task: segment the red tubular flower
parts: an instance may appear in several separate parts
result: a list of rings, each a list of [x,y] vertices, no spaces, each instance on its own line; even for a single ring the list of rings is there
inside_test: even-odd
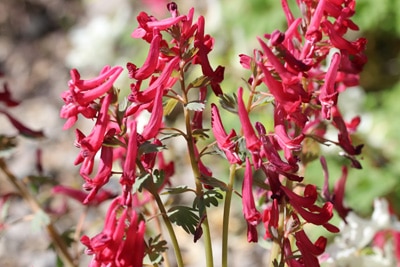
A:
[[[169,28],[174,25],[175,25],[187,17],[184,15],[180,15],[182,16],[168,18],[161,20],[157,20],[148,22],[147,25],[150,29],[158,28],[160,30],[165,30]]]
[[[92,118],[95,117],[96,111],[90,104],[94,104],[93,100],[100,98],[112,88],[113,84],[124,68],[118,66],[112,68],[105,66],[98,77],[88,80],[81,80],[79,72],[75,69],[71,70],[71,79],[69,82],[69,90],[62,93],[62,97],[65,103],[65,105],[61,108],[60,115],[61,118],[67,119],[63,129],[69,129],[77,120],[77,116],[81,114],[88,118]]]
[[[270,63],[275,69],[276,71],[279,75],[282,80],[282,84],[283,83],[287,85],[291,85],[297,83],[298,83],[299,79],[296,75],[295,73],[292,73],[287,70],[284,66],[279,59],[265,43],[261,38],[257,38],[262,48]]]
[[[277,150],[273,144],[273,136],[261,136],[260,140],[261,140],[263,144],[262,149],[262,156],[264,156],[268,159],[269,163],[273,165],[278,169],[283,172],[292,172],[292,173],[296,172],[299,168],[297,164],[291,164],[286,162],[282,160]]]
[[[110,266],[123,267],[121,266],[141,267],[142,265],[144,254],[144,241],[145,225],[143,221],[138,222],[138,217],[134,209],[125,207],[121,202],[121,197],[117,197],[111,204],[107,213],[103,231],[92,238],[85,236],[81,237],[81,241],[87,248],[85,253],[94,256],[89,266],[99,266],[101,267]]]
[[[230,164],[239,164],[242,162],[237,152],[237,145],[233,139],[237,136],[235,131],[232,129],[228,136],[222,124],[219,112],[217,107],[215,104],[211,104],[211,111],[212,115],[211,120],[211,125],[214,136],[216,139],[219,149],[223,150]]]
[[[317,256],[321,255],[325,250],[327,239],[324,237],[319,237],[313,244],[311,241],[307,236],[303,230],[302,230],[295,232],[296,244],[298,248],[301,253],[301,259],[304,266],[319,266],[319,262]]]
[[[134,38],[141,38],[145,40],[149,43],[150,43],[153,37],[153,31],[149,29],[147,23],[156,20],[156,18],[152,16],[150,16],[145,12],[140,12],[138,16],[137,15],[137,20],[139,24],[139,26],[132,32],[131,37]]]
[[[163,91],[161,87],[159,87],[156,93],[150,118],[148,123],[145,127],[142,133],[142,136],[144,140],[149,140],[155,137],[159,132],[159,130],[162,124],[163,112],[163,106],[162,101]]]
[[[134,89],[129,97],[130,101],[139,104],[144,103],[153,102],[156,96],[158,88],[163,92],[165,87],[169,80],[174,69],[178,67],[180,60],[179,56],[176,56],[168,62],[159,77],[154,81],[151,84],[147,89],[142,92],[137,91],[141,88],[137,87],[131,88]],[[133,115],[131,112],[127,111],[125,116]]]
[[[134,68],[129,72],[129,76],[137,80],[142,80],[146,79],[152,75],[157,67],[160,49],[160,43],[162,39],[158,29],[154,29],[153,39],[152,39],[148,55],[142,67],[138,69]]]
[[[89,195],[81,190],[75,189],[67,186],[57,185],[52,188],[52,193],[55,194],[61,194],[65,195],[82,203],[83,204],[93,206],[97,206],[103,202],[110,199],[112,199],[117,196],[112,192],[108,190],[100,190],[96,196],[92,199],[89,201],[85,201]]]
[[[266,239],[270,239],[274,237],[275,237],[276,233],[278,233],[279,213],[279,208],[278,201],[277,199],[273,199],[271,205],[270,205],[264,210],[262,220],[264,224],[266,231],[264,238]]]
[[[333,216],[332,210],[333,208],[333,204],[329,202],[325,203],[323,207],[319,207],[314,204],[317,198],[317,194],[316,189],[314,185],[307,185],[304,191],[304,197],[298,195],[284,186],[282,184],[281,188],[282,190],[288,198],[291,206],[293,207],[300,216],[308,222],[317,225],[321,225],[325,227],[329,231],[333,232],[337,232],[339,230],[334,226],[329,224],[328,222]]]
[[[321,157],[320,161],[321,163],[324,175],[324,184],[322,190],[322,195],[326,201],[330,201],[334,206],[335,210],[337,211],[339,216],[346,222],[347,214],[352,210],[349,208],[344,206],[344,200],[345,186],[347,178],[348,170],[344,165],[342,168],[342,175],[336,183],[334,187],[333,193],[330,193],[329,188],[329,174],[326,161],[324,157]]]
[[[69,83],[70,90],[74,99],[78,104],[82,105],[86,105],[92,101],[99,98],[109,91],[115,81],[123,70],[123,67],[118,66],[111,68],[107,66],[102,70],[99,77],[89,80],[81,80],[79,73],[75,70],[71,71],[72,80]]]
[[[123,173],[121,179],[120,178],[120,183],[125,186],[128,186],[128,192],[130,193],[131,186],[132,186],[136,178],[136,162],[138,146],[137,141],[136,123],[137,122],[134,121],[130,122],[130,127],[129,137],[126,150],[126,157],[124,161],[123,169]]]
[[[317,192],[316,187],[315,185],[307,184],[304,190],[304,196],[300,196],[295,193],[284,186],[281,186],[281,188],[285,193],[288,198],[294,202],[295,202],[295,204],[300,206],[306,208],[312,207],[317,199]]]
[[[335,87],[336,78],[338,69],[340,64],[341,57],[339,53],[335,53],[332,57],[331,63],[330,64],[329,69],[325,77],[325,81],[323,85],[320,90],[319,99],[322,105],[322,114],[325,119],[331,119],[331,107],[336,105],[337,101],[338,93]]]
[[[315,32],[317,32],[319,30],[321,21],[324,14],[325,6],[328,1],[326,0],[319,0],[318,3],[317,7],[311,18],[311,20],[310,24],[307,29],[306,36],[307,39],[312,43],[319,41],[319,38],[317,39],[312,38],[315,37]]]
[[[211,66],[208,58],[208,54],[211,50],[213,45],[213,39],[208,35],[204,35],[204,16],[199,16],[197,23],[197,31],[194,42],[194,47],[198,48],[198,51],[195,57],[194,62],[201,65],[202,71],[204,75],[210,78],[211,87],[216,96],[222,95],[223,93],[219,84],[221,83],[224,78],[224,67],[220,66],[214,71]]]
[[[259,222],[261,218],[261,215],[255,206],[254,195],[253,197],[252,187],[253,181],[251,164],[248,158],[246,158],[246,167],[243,180],[242,187],[242,199],[243,213],[248,225],[248,242],[258,242],[258,237],[256,227]]]
[[[104,140],[106,131],[108,127],[109,119],[108,109],[111,103],[113,95],[108,93],[101,101],[101,106],[96,123],[90,134],[86,138],[78,129],[77,132],[78,137],[77,140],[77,144],[81,149],[81,151],[74,163],[77,165],[83,162],[81,169],[81,175],[89,175],[92,171],[94,162],[94,158],[96,154],[101,147]]]
[[[14,107],[18,105],[19,105],[20,102],[13,99],[10,92],[8,85],[5,81],[3,84],[3,92],[0,92],[0,102],[1,102],[5,103],[7,107]]]
[[[338,107],[334,106],[331,109],[333,124],[339,131],[338,136],[339,145],[351,156],[355,155],[359,155],[361,152],[363,145],[353,146],[352,143],[347,127],[339,110]],[[352,161],[353,165],[353,167],[360,168],[361,168],[361,165],[356,161]]]
[[[299,135],[293,138],[289,137],[288,132],[287,134],[286,126],[287,122],[285,121],[284,110],[279,105],[275,108],[274,115],[275,126],[274,127],[275,131],[275,135],[278,141],[282,148],[286,147],[290,150],[292,150],[297,151],[301,149],[301,144],[304,138],[304,134],[299,134]]]
[[[302,230],[295,232],[296,243],[299,249],[315,256],[318,256],[322,254],[325,250],[326,245],[328,240],[324,237],[319,237],[313,244],[311,241],[303,230]],[[306,266],[316,266],[314,265],[307,265],[306,263]]]
[[[18,120],[15,118],[10,114],[4,110],[2,109],[0,109],[0,113],[4,114],[10,122],[19,133],[20,134],[27,137],[38,138],[44,137],[44,135],[43,131],[36,131],[29,128],[23,124]]]
[[[109,180],[112,174],[113,154],[113,147],[103,146],[101,150],[100,160],[97,173],[92,179],[86,174],[80,171],[81,176],[85,179],[85,183],[83,186],[84,189],[90,191],[89,195],[86,198],[83,203],[87,204],[97,197],[96,196],[101,187],[105,185]]]
[[[336,210],[341,218],[346,222],[346,220],[347,214],[352,210],[349,208],[345,207],[343,202],[344,200],[345,186],[347,178],[348,172],[347,168],[344,165],[342,168],[342,175],[336,183],[334,187],[333,202],[335,210]]]
[[[349,54],[354,55],[358,53],[364,49],[365,41],[364,37],[354,42],[351,42],[345,39],[340,35],[336,32],[332,24],[332,23],[327,20],[325,20],[321,25],[323,28],[327,33],[329,35],[330,41],[335,47],[341,50],[347,50]]]
[[[246,140],[246,145],[249,150],[253,153],[258,153],[259,149],[260,149],[261,143],[257,136],[256,135],[255,131],[250,121],[248,112],[247,111],[243,101],[243,89],[241,86],[238,90],[238,113],[242,128],[244,136]]]

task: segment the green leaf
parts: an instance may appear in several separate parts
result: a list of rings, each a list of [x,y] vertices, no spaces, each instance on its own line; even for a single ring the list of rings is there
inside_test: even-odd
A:
[[[147,180],[152,178],[152,175],[149,173],[144,173],[137,177],[133,186],[133,191],[136,192],[136,191],[141,192],[144,187],[146,187],[146,183],[149,181]]]
[[[195,101],[191,102],[189,102],[185,107],[189,110],[196,111],[200,111],[204,110],[205,106],[205,104],[201,102]]]
[[[162,132],[160,133],[164,136],[158,139],[161,141],[162,141],[172,138],[180,136],[182,136],[182,133],[178,132],[179,133],[162,133]]]
[[[206,85],[210,84],[210,78],[206,76],[200,76],[190,83],[189,82],[188,88],[198,88],[208,86]]]
[[[174,98],[170,98],[167,102],[164,108],[163,115],[166,116],[170,114],[174,109],[175,107],[179,102],[178,100]]]
[[[228,188],[227,184],[216,178],[215,177],[207,176],[202,175],[199,179],[202,184],[210,186],[214,188],[219,188],[223,191],[227,191],[228,189]]]
[[[215,190],[207,190],[202,196],[198,196],[194,199],[193,206],[194,209],[198,209],[201,217],[204,213],[206,207],[211,207],[211,205],[217,207],[219,203],[219,200],[223,199],[223,195]]]
[[[164,260],[162,256],[162,253],[166,251],[168,249],[167,242],[164,240],[159,240],[161,239],[161,235],[157,235],[157,236],[153,238],[151,237],[148,242],[148,247],[147,245],[146,254],[148,255],[150,260],[153,265],[155,264],[159,264]]]
[[[128,102],[130,102],[126,99],[128,98],[124,98],[118,102],[118,107],[116,113],[116,118],[119,126],[124,124],[122,123],[125,115],[125,113],[128,107]]]
[[[124,143],[120,140],[114,136],[112,137],[107,137],[103,143],[103,145],[110,147],[116,148],[121,147],[126,147],[126,144]]]
[[[193,47],[186,52],[184,54],[182,58],[185,62],[189,61],[199,50],[197,47]]]
[[[235,93],[231,94],[233,95],[224,94],[221,96],[219,101],[222,107],[223,108],[232,113],[237,114],[238,110],[237,105],[237,97]]]
[[[189,186],[177,186],[179,187],[169,188],[165,188],[166,192],[161,193],[164,194],[179,194],[187,192],[193,192],[193,190],[189,188],[187,187]]]
[[[171,222],[177,224],[177,225],[182,227],[188,234],[194,234],[196,229],[196,227],[199,221],[199,217],[195,212],[197,211],[194,209],[189,207],[183,206],[177,206],[170,208],[168,211],[168,216]]]
[[[209,138],[209,135],[206,134],[207,131],[209,131],[209,129],[195,129],[192,133],[192,135],[196,138],[206,139]]]
[[[157,189],[157,190],[164,184],[165,176],[165,172],[162,170],[155,169],[153,172],[153,181]]]
[[[151,153],[159,152],[167,148],[163,145],[159,145],[153,144],[149,142],[144,142],[146,143],[141,144],[139,148],[138,153],[139,155]]]

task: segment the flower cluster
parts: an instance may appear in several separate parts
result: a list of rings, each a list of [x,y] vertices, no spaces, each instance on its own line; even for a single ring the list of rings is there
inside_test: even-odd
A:
[[[353,167],[361,169],[361,165],[355,157],[361,153],[362,145],[353,145],[350,134],[356,129],[360,121],[358,116],[350,122],[345,122],[337,104],[339,94],[349,87],[357,85],[359,80],[358,75],[366,61],[364,53],[366,40],[362,38],[350,42],[343,37],[350,30],[359,30],[350,18],[355,12],[355,1],[323,1],[297,1],[303,17],[295,19],[286,1],[282,1],[288,25],[286,32],[275,31],[258,39],[262,50],[254,50],[253,56],[240,55],[240,61],[243,67],[250,70],[252,74],[248,80],[249,96],[244,100],[244,88],[239,88],[237,92],[237,112],[240,120],[248,154],[252,157],[252,167],[263,172],[269,189],[265,192],[265,208],[261,217],[255,208],[253,196],[246,182],[243,187],[243,200],[247,202],[243,207],[253,207],[244,209],[245,217],[249,224],[248,233],[249,241],[257,241],[257,233],[255,229],[258,220],[262,220],[266,229],[265,237],[276,243],[280,248],[289,266],[318,266],[318,257],[324,250],[327,240],[323,236],[313,243],[308,238],[303,229],[305,223],[324,226],[328,231],[336,233],[340,230],[329,223],[333,215],[333,209],[337,210],[340,216],[345,219],[349,209],[344,207],[343,202],[344,185],[347,175],[347,168],[343,166],[343,176],[337,184],[334,193],[328,191],[328,175],[325,158],[321,158],[325,179],[324,189],[321,193],[324,200],[323,205],[317,203],[318,193],[316,186],[311,184],[305,184],[299,170],[303,169],[312,158],[309,152],[311,143],[335,144],[343,150],[342,155],[349,159]],[[274,128],[272,132],[267,132],[262,122],[251,123],[249,115],[256,107],[270,97],[274,98],[273,116]],[[222,139],[218,144],[221,149],[231,148],[226,154],[229,159],[233,158],[236,148]],[[337,130],[337,140],[328,140],[325,135],[330,124]],[[244,180],[250,180],[252,173],[248,172],[250,161],[246,158],[246,168]],[[290,240],[293,236],[300,255],[294,254]],[[283,215],[284,225],[278,224]],[[282,157],[279,151],[283,151]]]
[[[65,129],[72,127],[80,115],[96,121],[89,135],[76,129],[76,146],[81,150],[74,163],[80,166],[80,174],[85,181],[83,188],[89,192],[83,200],[83,204],[99,203],[99,194],[111,178],[119,178],[120,191],[111,204],[105,219],[104,230],[93,238],[85,236],[80,240],[88,248],[87,253],[93,255],[92,266],[141,266],[145,254],[155,264],[153,243],[145,240],[145,222],[149,212],[144,210],[147,203],[156,202],[173,242],[178,265],[183,264],[171,222],[181,226],[197,240],[204,235],[204,242],[211,244],[206,208],[217,205],[225,192],[224,217],[228,220],[230,200],[234,189],[234,176],[243,168],[241,197],[244,217],[247,223],[248,242],[258,242],[258,226],[262,223],[265,227],[264,237],[272,242],[281,256],[275,255],[272,261],[276,266],[319,266],[318,256],[324,252],[327,239],[321,236],[314,242],[310,240],[303,226],[309,223],[325,228],[334,234],[340,230],[330,223],[335,208],[344,220],[349,210],[343,203],[344,188],[348,169],[343,166],[343,175],[332,193],[328,186],[329,177],[325,158],[320,157],[326,186],[319,192],[316,185],[304,183],[303,171],[308,162],[319,157],[309,152],[310,144],[335,144],[343,150],[342,155],[350,160],[352,167],[362,168],[356,157],[361,153],[362,145],[354,145],[351,136],[361,120],[357,117],[349,122],[344,120],[338,106],[338,95],[360,81],[358,75],[366,61],[363,53],[366,41],[362,38],[349,42],[344,36],[348,31],[358,29],[351,18],[355,11],[355,1],[326,0],[314,1],[296,1],[302,13],[301,19],[294,17],[286,0],[282,4],[286,16],[288,27],[285,32],[277,31],[258,39],[261,49],[255,49],[252,56],[240,55],[240,61],[243,67],[251,71],[251,78],[232,96],[223,91],[220,85],[224,78],[224,67],[212,68],[208,57],[213,48],[214,39],[205,32],[205,19],[201,16],[195,21],[193,8],[185,15],[181,15],[175,2],[167,5],[171,17],[160,20],[142,11],[137,18],[139,26],[132,33],[132,38],[140,38],[149,44],[149,51],[142,67],[130,62],[126,65],[131,81],[127,102],[119,101],[119,91],[113,85],[124,68],[105,66],[96,79],[82,80],[77,70],[72,70],[69,90],[62,94],[65,103],[61,111],[61,117],[66,119]],[[192,189],[187,187],[173,188],[174,162],[166,163],[164,159],[166,139],[181,138],[185,141],[196,187]],[[241,129],[226,131],[217,104],[211,103],[211,127],[216,143],[201,147],[199,140],[208,138],[204,125],[209,89],[221,100],[221,106],[238,115]],[[204,164],[202,156],[216,153],[223,155],[232,167],[228,185],[220,178],[213,177],[212,168]],[[169,194],[192,192],[196,195],[191,206],[174,206],[167,210],[159,196],[161,192]],[[251,114],[265,103],[273,106],[273,129],[268,129],[264,121],[253,123]],[[179,107],[183,112],[184,130],[167,124],[163,118]],[[337,140],[327,140],[326,133],[329,126],[337,130]],[[223,251],[226,247],[228,221],[224,222],[224,238]],[[202,74],[189,82],[189,78],[195,68]],[[208,266],[212,266],[212,254],[208,248],[206,254]],[[258,191],[253,190],[256,173],[264,176],[257,181]],[[72,195],[71,191],[59,189],[63,193]],[[113,194],[104,194],[113,199]],[[227,264],[225,255],[223,265]]]
[[[183,134],[192,152],[196,156],[197,168],[203,173],[211,174],[199,159],[199,152],[195,144],[194,131],[202,132],[203,108],[197,108],[196,104],[204,105],[208,85],[217,96],[222,94],[220,83],[223,79],[224,67],[219,67],[215,70],[211,67],[208,57],[214,42],[210,36],[204,33],[204,17],[199,17],[197,21],[193,21],[194,8],[186,15],[180,15],[175,3],[169,3],[168,8],[172,16],[161,21],[143,12],[138,15],[139,26],[131,35],[135,38],[141,38],[150,44],[148,55],[141,68],[128,61],[127,66],[131,82],[127,106],[116,101],[119,92],[112,86],[124,68],[119,66],[113,67],[106,66],[95,79],[82,80],[77,70],[72,70],[69,90],[63,93],[64,105],[61,110],[61,117],[67,119],[64,129],[74,126],[79,114],[95,121],[92,131],[87,135],[76,129],[76,146],[81,150],[75,161],[75,165],[80,165],[80,174],[85,180],[83,188],[89,192],[83,201],[84,204],[99,203],[99,194],[103,186],[109,182],[110,178],[118,175],[121,188],[120,196],[115,199],[109,209],[103,232],[93,238],[83,237],[82,241],[88,248],[87,253],[94,255],[92,266],[139,266],[144,256],[144,221],[137,214],[137,209],[144,205],[167,184],[174,171],[174,164],[164,162],[163,151],[165,146],[159,136],[162,130],[166,128],[162,119],[166,111],[162,100],[169,97],[171,106],[181,102],[191,113],[191,121],[188,125],[187,134]],[[180,93],[172,89],[191,65],[200,65],[203,75],[185,87]],[[57,191],[77,198],[77,194],[65,187],[58,187]],[[198,99],[189,99],[188,94],[194,89],[198,90]],[[142,130],[138,126],[149,112],[151,114]],[[129,255],[129,250],[135,245],[135,256]],[[115,165],[118,161],[122,171],[115,170]],[[142,186],[147,189],[139,196]],[[99,161],[95,170],[95,162],[98,155]],[[171,130],[180,133],[178,129]],[[112,197],[112,193],[105,196]]]

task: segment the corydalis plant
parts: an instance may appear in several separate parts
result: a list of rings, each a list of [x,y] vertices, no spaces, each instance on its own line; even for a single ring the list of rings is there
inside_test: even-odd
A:
[[[319,193],[317,185],[304,183],[303,172],[308,162],[319,157],[308,152],[311,144],[334,144],[342,148],[344,157],[349,158],[353,167],[362,167],[355,157],[361,153],[361,147],[353,144],[350,135],[361,121],[357,118],[348,123],[344,121],[337,105],[338,95],[348,87],[358,85],[358,74],[366,60],[363,54],[365,39],[349,42],[343,36],[348,29],[356,30],[357,26],[349,19],[354,13],[354,1],[296,1],[302,13],[302,18],[295,19],[286,1],[281,1],[289,25],[286,32],[276,31],[258,39],[261,49],[255,49],[253,56],[239,55],[242,65],[251,71],[251,78],[233,96],[223,92],[221,85],[225,68],[219,66],[213,69],[208,58],[215,40],[204,32],[205,21],[203,16],[194,21],[194,9],[181,16],[175,3],[167,4],[172,17],[160,20],[141,11],[137,18],[139,25],[131,35],[135,38],[141,38],[149,44],[149,52],[141,68],[129,62],[127,67],[131,81],[127,104],[118,101],[118,91],[113,85],[124,68],[106,66],[96,78],[82,81],[77,70],[72,70],[68,90],[62,95],[65,102],[60,115],[67,120],[65,128],[73,126],[80,114],[96,122],[88,136],[76,129],[76,145],[81,151],[74,163],[80,166],[80,173],[85,181],[83,188],[89,192],[82,203],[90,204],[110,179],[119,179],[120,195],[114,198],[106,216],[103,231],[92,238],[85,236],[80,240],[87,246],[87,253],[93,255],[92,266],[141,266],[144,258],[155,266],[162,261],[161,254],[167,249],[159,236],[147,236],[145,232],[151,218],[162,219],[169,233],[178,266],[183,266],[181,251],[172,224],[175,223],[194,236],[194,242],[201,238],[205,242],[206,266],[213,266],[212,245],[207,214],[207,210],[224,198],[222,258],[222,266],[228,266],[228,228],[235,176],[242,176],[238,170],[243,169],[241,197],[243,206],[242,210],[248,227],[247,236],[249,242],[257,242],[260,222],[266,227],[264,237],[273,243],[271,266],[319,266],[318,258],[324,251],[328,239],[321,237],[312,243],[303,227],[309,223],[324,227],[333,233],[339,230],[330,223],[335,208],[344,219],[348,211],[342,203],[347,170],[343,167],[343,176],[333,192],[328,188],[328,174],[325,159],[321,159],[326,184]],[[163,157],[168,139],[185,142],[195,187],[184,186],[174,187],[174,162],[166,163]],[[210,91],[220,98],[221,106],[238,115],[241,125],[241,129],[226,131],[217,105],[211,103],[211,126],[205,127],[204,115],[209,112],[207,99]],[[203,156],[214,153],[216,147],[231,165],[227,184],[224,177],[213,177],[212,167],[203,164]],[[251,116],[256,108],[272,101],[274,128],[267,130],[262,121],[254,123]],[[159,194],[184,194],[193,193],[191,205],[175,205],[167,208]],[[183,111],[183,129],[168,125],[164,117],[175,109]],[[325,135],[329,124],[338,130],[338,140],[328,140]],[[209,140],[207,129],[211,128],[216,141],[201,145],[200,139]],[[139,121],[147,111],[150,115],[143,129],[138,129]],[[254,191],[255,170],[265,176],[257,181],[258,190]],[[196,68],[202,73],[198,78],[190,79],[192,73]],[[149,208],[155,201],[158,211]],[[95,164],[96,155],[100,161]]]

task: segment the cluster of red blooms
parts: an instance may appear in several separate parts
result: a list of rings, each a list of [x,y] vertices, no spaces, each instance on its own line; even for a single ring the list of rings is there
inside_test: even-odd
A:
[[[361,152],[361,146],[353,146],[350,136],[360,121],[357,117],[349,123],[345,122],[337,106],[338,95],[348,87],[358,85],[358,74],[366,61],[363,51],[366,42],[363,38],[352,42],[343,38],[348,30],[358,30],[350,18],[354,13],[355,1],[345,0],[296,1],[302,11],[302,18],[294,18],[285,0],[281,0],[287,18],[288,28],[286,32],[276,31],[259,39],[262,50],[254,50],[254,57],[241,55],[240,60],[243,66],[253,72],[248,82],[250,96],[246,104],[243,88],[238,88],[236,108],[242,127],[240,136],[233,130],[227,135],[216,104],[211,104],[212,130],[218,146],[225,154],[230,164],[245,165],[242,189],[243,212],[248,225],[248,240],[255,243],[258,239],[257,226],[262,220],[266,229],[265,237],[278,244],[281,250],[282,258],[289,266],[319,266],[317,257],[325,250],[326,240],[323,236],[313,243],[302,228],[305,222],[320,225],[332,232],[338,232],[337,228],[329,223],[335,208],[344,219],[348,211],[342,203],[347,170],[343,168],[343,176],[332,194],[327,188],[328,175],[325,160],[321,160],[325,176],[325,186],[321,193],[325,201],[322,206],[317,203],[318,193],[316,185],[302,184],[303,178],[299,173],[305,138],[323,143],[331,142],[342,148],[353,167],[361,168],[356,158]],[[173,163],[165,163],[162,149],[164,145],[158,136],[166,127],[163,121],[167,106],[163,106],[163,100],[168,99],[168,103],[181,103],[190,114],[190,122],[186,121],[186,134],[177,130],[188,142],[201,176],[212,177],[211,170],[203,164],[194,133],[203,131],[203,116],[208,88],[221,98],[224,94],[220,86],[224,72],[224,67],[211,68],[208,56],[213,47],[214,39],[203,32],[205,20],[202,16],[193,22],[193,9],[186,15],[180,15],[174,2],[167,5],[171,14],[170,18],[159,20],[143,12],[138,15],[139,26],[131,35],[135,38],[141,38],[150,44],[149,53],[141,68],[129,62],[127,68],[132,81],[127,106],[118,102],[118,90],[112,86],[124,68],[106,66],[95,79],[82,80],[77,70],[72,70],[69,90],[62,94],[65,103],[61,111],[61,117],[67,119],[65,129],[73,126],[79,115],[95,120],[95,125],[88,136],[76,129],[76,144],[81,150],[74,164],[80,165],[80,174],[85,179],[84,189],[89,191],[82,203],[88,204],[101,201],[113,196],[102,189],[112,176],[120,176],[121,194],[113,200],[106,217],[103,231],[91,239],[85,235],[81,240],[87,247],[87,254],[93,254],[92,266],[141,266],[145,249],[144,241],[145,225],[142,215],[138,214],[140,205],[150,200],[152,193],[139,197],[134,185],[137,179],[146,175],[155,175],[156,170],[162,170],[164,179],[156,190],[161,190],[175,171]],[[272,96],[274,100],[274,131],[268,133],[261,121],[252,125],[249,114],[261,99]],[[266,178],[262,193],[266,204],[258,210],[255,204],[253,193],[253,170],[261,170]],[[201,68],[202,76],[186,85],[183,77],[189,68],[196,65]],[[325,134],[329,124],[338,130],[338,141],[325,140]],[[143,129],[139,129],[138,120],[146,110],[151,113],[150,117]],[[189,99],[189,93],[192,89],[197,90],[197,99]],[[298,252],[292,252],[291,236],[293,235]],[[239,141],[245,139],[246,151],[240,151]],[[176,83],[180,84],[181,92],[173,89]],[[116,162],[123,171],[115,171]],[[95,164],[95,157],[99,155],[99,163]],[[207,190],[210,186],[205,184],[203,189]],[[65,188],[64,193],[73,194]]]
[[[82,202],[88,204],[106,199],[104,192],[101,188],[108,183],[112,175],[120,174],[121,195],[115,199],[109,209],[103,231],[92,238],[82,237],[81,241],[88,247],[87,254],[94,254],[92,266],[140,266],[144,256],[144,242],[143,237],[145,229],[144,220],[138,221],[137,208],[151,197],[149,195],[139,198],[137,193],[132,188],[137,178],[153,174],[156,169],[163,171],[163,184],[169,183],[169,177],[175,172],[173,163],[165,163],[162,152],[163,143],[157,137],[163,126],[163,97],[185,101],[184,96],[179,96],[173,89],[174,84],[180,79],[176,73],[184,70],[187,65],[200,65],[204,79],[204,84],[199,86],[199,101],[204,103],[208,84],[217,96],[222,94],[219,84],[223,79],[224,68],[220,67],[213,71],[207,56],[213,45],[213,39],[204,33],[204,17],[199,17],[197,22],[193,22],[194,9],[190,10],[188,15],[180,15],[174,2],[167,6],[173,17],[162,20],[158,20],[144,12],[140,13],[137,18],[139,26],[131,35],[135,38],[141,38],[150,44],[149,52],[143,66],[139,68],[132,63],[126,63],[131,80],[131,92],[128,97],[129,105],[123,107],[116,102],[117,92],[113,84],[122,71],[122,67],[105,67],[97,78],[89,80],[82,80],[77,70],[71,70],[72,79],[69,83],[69,90],[62,94],[65,103],[61,111],[61,117],[67,119],[64,129],[71,127],[77,120],[79,114],[96,121],[91,133],[86,136],[80,131],[76,129],[76,145],[82,150],[75,161],[76,165],[80,164],[80,174],[85,180],[84,189],[90,192]],[[192,123],[193,129],[202,128],[202,110],[194,111]],[[138,121],[144,110],[152,113],[144,129],[137,129]],[[81,194],[59,186],[56,191],[80,198]],[[116,161],[121,161],[122,173],[112,171]],[[100,154],[97,172],[93,173],[95,157]],[[207,168],[199,160],[199,169],[209,172]],[[173,37],[169,42],[164,39],[163,32]],[[188,85],[188,91],[196,86]]]
[[[347,168],[343,166],[343,174],[332,194],[328,189],[328,174],[325,159],[320,158],[325,176],[325,185],[321,193],[325,202],[322,207],[317,205],[318,192],[316,186],[302,183],[303,179],[298,173],[300,165],[307,165],[300,160],[307,152],[305,138],[323,144],[328,142],[336,144],[343,150],[342,155],[349,159],[353,167],[362,168],[355,157],[361,153],[362,145],[354,146],[350,136],[358,126],[360,118],[356,117],[350,123],[345,122],[337,105],[338,95],[349,87],[358,85],[359,79],[358,75],[366,61],[364,53],[366,41],[363,37],[352,42],[345,39],[344,35],[350,30],[359,30],[350,18],[355,13],[355,1],[333,0],[307,1],[296,1],[302,13],[302,18],[294,18],[287,2],[282,1],[288,25],[287,32],[274,31],[272,34],[263,36],[269,41],[258,38],[262,51],[254,50],[254,57],[241,55],[241,62],[244,67],[251,70],[253,74],[248,81],[251,95],[257,96],[272,95],[274,99],[274,132],[267,133],[263,125],[257,122],[254,128],[249,119],[250,108],[246,108],[243,99],[243,88],[238,89],[238,112],[247,146],[252,158],[254,168],[262,170],[266,177],[269,186],[267,207],[260,216],[254,206],[245,210],[245,215],[250,224],[248,241],[257,241],[255,226],[260,219],[265,223],[266,237],[278,243],[289,266],[318,266],[318,256],[324,251],[327,240],[323,236],[312,244],[301,226],[306,223],[324,226],[328,231],[337,232],[337,228],[329,223],[333,215],[334,208],[344,220],[349,210],[343,206],[344,187],[347,175]],[[330,141],[325,138],[328,125],[332,125],[338,132],[337,141]],[[290,238],[293,234],[300,255],[293,255]],[[285,214],[284,225],[278,225],[281,214]],[[256,89],[266,84],[268,92]],[[246,174],[244,179],[251,179],[251,169]],[[249,161],[246,161],[246,170],[250,168]],[[283,151],[283,160],[277,151]],[[250,204],[255,202],[250,198]]]

